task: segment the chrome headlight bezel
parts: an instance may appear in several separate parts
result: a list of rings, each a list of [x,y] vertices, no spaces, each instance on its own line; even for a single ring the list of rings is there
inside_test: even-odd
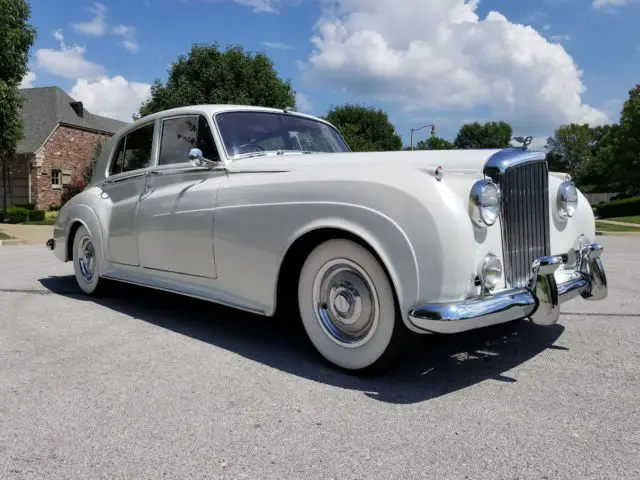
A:
[[[568,178],[559,185],[557,196],[557,214],[560,219],[565,220],[574,216],[577,210],[579,196],[577,188],[569,176]]]
[[[483,179],[475,182],[471,189],[469,205],[469,214],[471,219],[476,226],[483,228],[491,226],[495,224],[500,215],[500,191],[497,185],[491,179]]]

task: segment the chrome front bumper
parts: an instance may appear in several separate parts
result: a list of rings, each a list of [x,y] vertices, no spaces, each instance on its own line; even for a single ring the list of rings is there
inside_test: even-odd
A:
[[[559,255],[540,258],[532,264],[529,283],[526,288],[511,289],[452,303],[429,304],[415,306],[409,313],[410,322],[419,329],[428,332],[450,334],[476,329],[529,317],[535,324],[552,325],[558,321],[560,313],[559,305],[580,295],[586,300],[600,300],[606,298],[608,290],[606,275],[601,258],[602,246],[598,244],[588,244],[572,254]]]

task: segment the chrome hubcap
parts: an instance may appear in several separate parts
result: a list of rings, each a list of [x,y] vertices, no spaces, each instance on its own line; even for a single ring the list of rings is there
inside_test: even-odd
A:
[[[93,279],[95,272],[95,266],[96,262],[95,257],[95,251],[92,243],[90,237],[83,237],[79,243],[78,250],[78,260],[81,273],[84,279],[89,282]]]
[[[334,341],[343,346],[356,347],[367,342],[375,332],[378,323],[379,311],[378,297],[372,280],[360,266],[347,259],[336,259],[324,265],[315,278],[313,288],[313,299],[318,320],[325,333]]]

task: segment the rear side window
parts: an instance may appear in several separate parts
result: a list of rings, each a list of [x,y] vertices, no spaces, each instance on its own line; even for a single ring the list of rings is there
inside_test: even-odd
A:
[[[122,137],[119,142],[112,160],[109,171],[109,175],[113,175],[119,173],[121,173],[124,162],[124,158],[125,144],[126,137]]]
[[[150,165],[153,142],[154,124],[150,123],[128,133],[120,140],[113,156],[109,171],[110,175],[146,168]]]

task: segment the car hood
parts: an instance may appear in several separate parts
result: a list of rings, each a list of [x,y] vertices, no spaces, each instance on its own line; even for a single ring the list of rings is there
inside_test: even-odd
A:
[[[365,168],[371,168],[376,166],[414,168],[432,170],[440,166],[446,171],[481,172],[487,160],[494,154],[501,150],[495,149],[484,149],[482,150],[437,150],[372,152],[321,153],[307,154],[289,153],[282,155],[271,154],[234,160],[229,162],[228,169],[234,171],[291,171],[311,168],[344,167],[356,167],[361,165]]]

